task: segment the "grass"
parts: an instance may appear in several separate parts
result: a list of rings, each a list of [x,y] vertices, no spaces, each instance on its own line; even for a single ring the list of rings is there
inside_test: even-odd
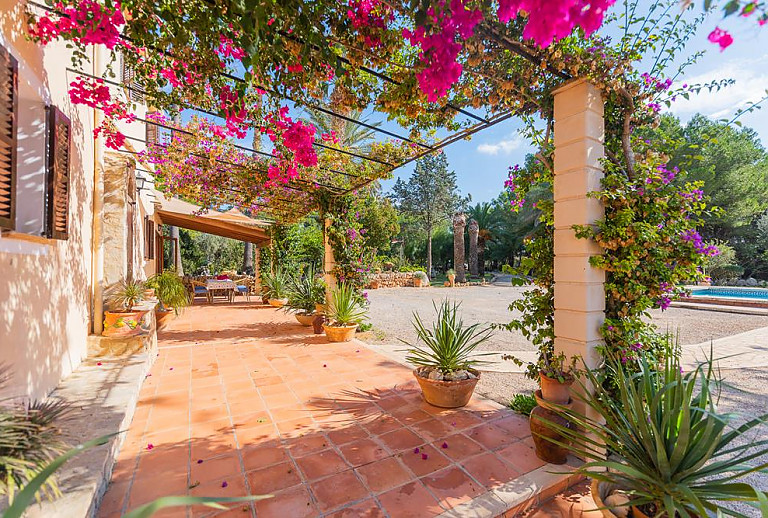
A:
[[[430,279],[430,285],[433,287],[443,287],[447,279],[446,275],[441,273]],[[467,275],[467,280],[471,282],[479,282],[483,277],[477,276],[473,276]],[[486,272],[484,276],[485,280],[489,282],[493,279],[493,274]]]

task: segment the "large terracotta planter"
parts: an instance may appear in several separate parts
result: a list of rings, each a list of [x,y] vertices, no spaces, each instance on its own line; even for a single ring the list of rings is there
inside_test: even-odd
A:
[[[455,284],[455,274],[451,274],[446,276],[450,285],[452,288]]]
[[[563,383],[562,383],[556,379],[550,378],[540,373],[540,382],[542,398],[546,401],[561,405],[567,404],[570,400],[571,386],[575,380],[571,379]]]
[[[287,304],[288,300],[287,298],[274,299],[270,298],[267,302],[272,306],[277,308],[281,308]]]
[[[174,310],[164,310],[155,309],[155,316],[157,325],[157,329],[164,329],[173,318],[174,316]]]
[[[571,424],[566,418],[553,411],[548,401],[542,398],[540,389],[533,393],[537,403],[530,416],[530,429],[535,448],[536,454],[540,459],[552,464],[565,464],[569,453],[568,449],[547,439],[553,439],[562,443],[568,442],[551,424],[555,424],[561,427],[570,428]],[[569,408],[572,403],[567,401],[563,406]]]
[[[323,324],[323,328],[327,337],[330,342],[346,342],[350,341],[354,338],[357,327],[357,325],[347,326],[334,326]]]
[[[140,334],[142,330],[140,324],[143,317],[146,311],[123,311],[119,312],[105,311],[104,315],[103,336],[132,336]]]
[[[416,287],[418,288],[422,286],[422,279],[419,277],[414,277],[413,279],[414,287]]]
[[[300,324],[307,327],[312,326],[313,321],[316,316],[314,313],[295,313],[295,317]]]
[[[419,369],[414,369],[413,374],[417,380],[421,388],[424,399],[431,405],[443,408],[456,408],[464,406],[469,402],[473,393],[475,387],[480,376],[480,372],[473,369],[467,369],[477,377],[471,379],[455,381],[447,381],[431,380],[419,374]]]

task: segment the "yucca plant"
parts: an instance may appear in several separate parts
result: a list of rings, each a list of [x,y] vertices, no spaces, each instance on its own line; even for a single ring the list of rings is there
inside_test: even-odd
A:
[[[178,314],[180,309],[189,305],[189,294],[183,282],[174,269],[168,269],[151,277],[146,281],[145,286],[154,289],[160,304],[160,309],[164,311],[171,307]]]
[[[766,469],[768,462],[748,463],[768,455],[768,439],[741,442],[737,439],[767,422],[768,414],[757,416],[738,426],[732,425],[735,415],[719,412],[716,403],[720,386],[711,360],[684,374],[674,347],[668,342],[663,367],[642,358],[638,361],[639,373],[631,374],[618,358],[608,357],[606,367],[615,372],[617,389],[615,394],[601,384],[600,372],[587,369],[580,383],[582,389],[576,397],[584,402],[595,417],[588,417],[568,409],[559,412],[577,426],[566,428],[551,423],[569,442],[573,452],[589,461],[576,471],[598,481],[609,483],[627,493],[631,505],[641,507],[650,516],[673,518],[678,517],[722,515],[746,517],[741,513],[723,506],[724,502],[739,501],[760,509],[763,517],[768,517],[768,495],[739,480],[748,474]],[[593,394],[586,390],[586,386],[596,387]],[[605,450],[611,453],[606,459]]]
[[[485,363],[479,358],[493,353],[475,353],[476,348],[491,337],[493,331],[489,326],[478,323],[465,326],[459,314],[460,303],[450,302],[446,299],[438,306],[433,300],[433,306],[437,314],[437,318],[431,329],[427,329],[418,312],[414,312],[412,323],[418,337],[416,342],[412,344],[401,339],[405,344],[411,346],[407,351],[406,360],[417,367],[427,367],[436,369],[445,375],[456,371],[463,370]]]
[[[360,303],[359,297],[356,293],[353,287],[345,283],[341,283],[331,292],[331,300],[326,312],[326,316],[330,319],[332,325],[337,326],[349,326],[361,323],[367,319],[367,309],[364,304]]]
[[[52,460],[63,451],[66,447],[56,422],[66,414],[70,406],[60,401],[34,402],[28,405],[16,404],[8,400],[0,401],[0,495],[5,495],[11,503],[17,492],[32,479]],[[49,478],[40,488],[45,497],[51,499],[60,494],[55,479]],[[0,389],[10,380],[8,367],[0,367]],[[36,497],[40,499],[40,495],[36,490]]]
[[[145,285],[140,281],[126,279],[111,288],[108,298],[110,305],[120,310],[128,311],[133,307],[144,300],[144,295]]]
[[[324,286],[322,281],[317,278],[315,266],[309,265],[304,274],[289,279],[288,286],[288,301],[287,308],[294,311],[310,314],[314,312],[316,304],[321,304],[324,300]]]
[[[274,272],[270,272],[268,271],[261,274],[261,282],[263,294],[270,299],[283,299],[288,297],[288,277],[280,268],[276,268]]]

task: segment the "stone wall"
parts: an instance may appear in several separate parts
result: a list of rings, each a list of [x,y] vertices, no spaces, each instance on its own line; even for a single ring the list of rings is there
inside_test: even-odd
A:
[[[378,282],[378,287],[381,288],[406,287],[414,287],[414,282],[415,272],[380,272],[382,273],[373,274],[369,282],[368,287],[371,288]],[[428,286],[429,282],[424,284]]]

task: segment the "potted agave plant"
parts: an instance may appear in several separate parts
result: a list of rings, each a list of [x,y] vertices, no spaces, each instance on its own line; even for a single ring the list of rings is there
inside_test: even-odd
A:
[[[446,273],[446,277],[451,287],[455,286],[455,281],[456,273],[454,269],[449,269]]]
[[[353,287],[345,283],[341,283],[332,291],[330,303],[326,309],[327,322],[322,325],[329,342],[346,342],[353,339],[358,325],[366,319],[367,309]]]
[[[414,287],[420,287],[428,285],[429,279],[424,271],[417,271],[414,275],[413,281],[414,283]]]
[[[561,414],[575,426],[557,427],[575,454],[588,461],[575,471],[592,479],[592,496],[605,517],[621,516],[673,518],[678,517],[749,516],[735,511],[728,504],[737,500],[756,509],[750,516],[768,516],[768,494],[748,484],[744,476],[768,469],[768,440],[739,440],[745,434],[752,435],[768,423],[768,412],[741,423],[734,422],[738,415],[718,411],[717,405],[720,383],[711,359],[692,370],[683,373],[676,350],[668,341],[662,366],[644,357],[625,365],[619,358],[610,356],[606,360],[607,370],[615,374],[615,383],[608,389],[603,382],[603,373],[586,369],[581,387],[574,397],[584,403],[589,410],[588,415],[563,408]],[[594,393],[585,389],[593,386]]]
[[[114,309],[104,312],[103,336],[131,336],[141,333],[140,322],[146,312],[145,310],[134,310],[133,308],[144,300],[144,294],[145,288],[143,282],[130,280],[123,280],[108,291],[108,304]]]
[[[321,281],[317,278],[315,268],[310,265],[306,270],[304,274],[290,279],[288,285],[288,301],[286,305],[287,310],[294,312],[295,317],[300,324],[307,327],[311,326],[316,316],[315,314],[316,304],[322,302],[324,297],[324,287]]]
[[[284,272],[279,268],[272,272],[267,272],[262,275],[262,284],[263,294],[267,296],[269,304],[274,307],[281,308],[288,302],[288,279]]]
[[[155,309],[155,313],[158,329],[163,329],[168,323],[173,315],[179,315],[180,309],[189,305],[190,301],[188,292],[182,280],[174,269],[168,269],[151,277],[146,281],[145,285],[153,289],[158,298],[159,303]]]
[[[418,337],[415,343],[403,342],[410,347],[407,352],[406,360],[415,366],[413,373],[421,388],[423,396],[430,405],[446,408],[455,408],[463,406],[469,402],[481,373],[473,367],[483,363],[479,358],[493,353],[475,353],[476,348],[491,337],[492,331],[490,327],[479,324],[465,326],[458,314],[459,303],[454,303],[444,300],[439,307],[433,302],[437,317],[432,329],[427,329],[418,313],[413,313],[413,325]]]

